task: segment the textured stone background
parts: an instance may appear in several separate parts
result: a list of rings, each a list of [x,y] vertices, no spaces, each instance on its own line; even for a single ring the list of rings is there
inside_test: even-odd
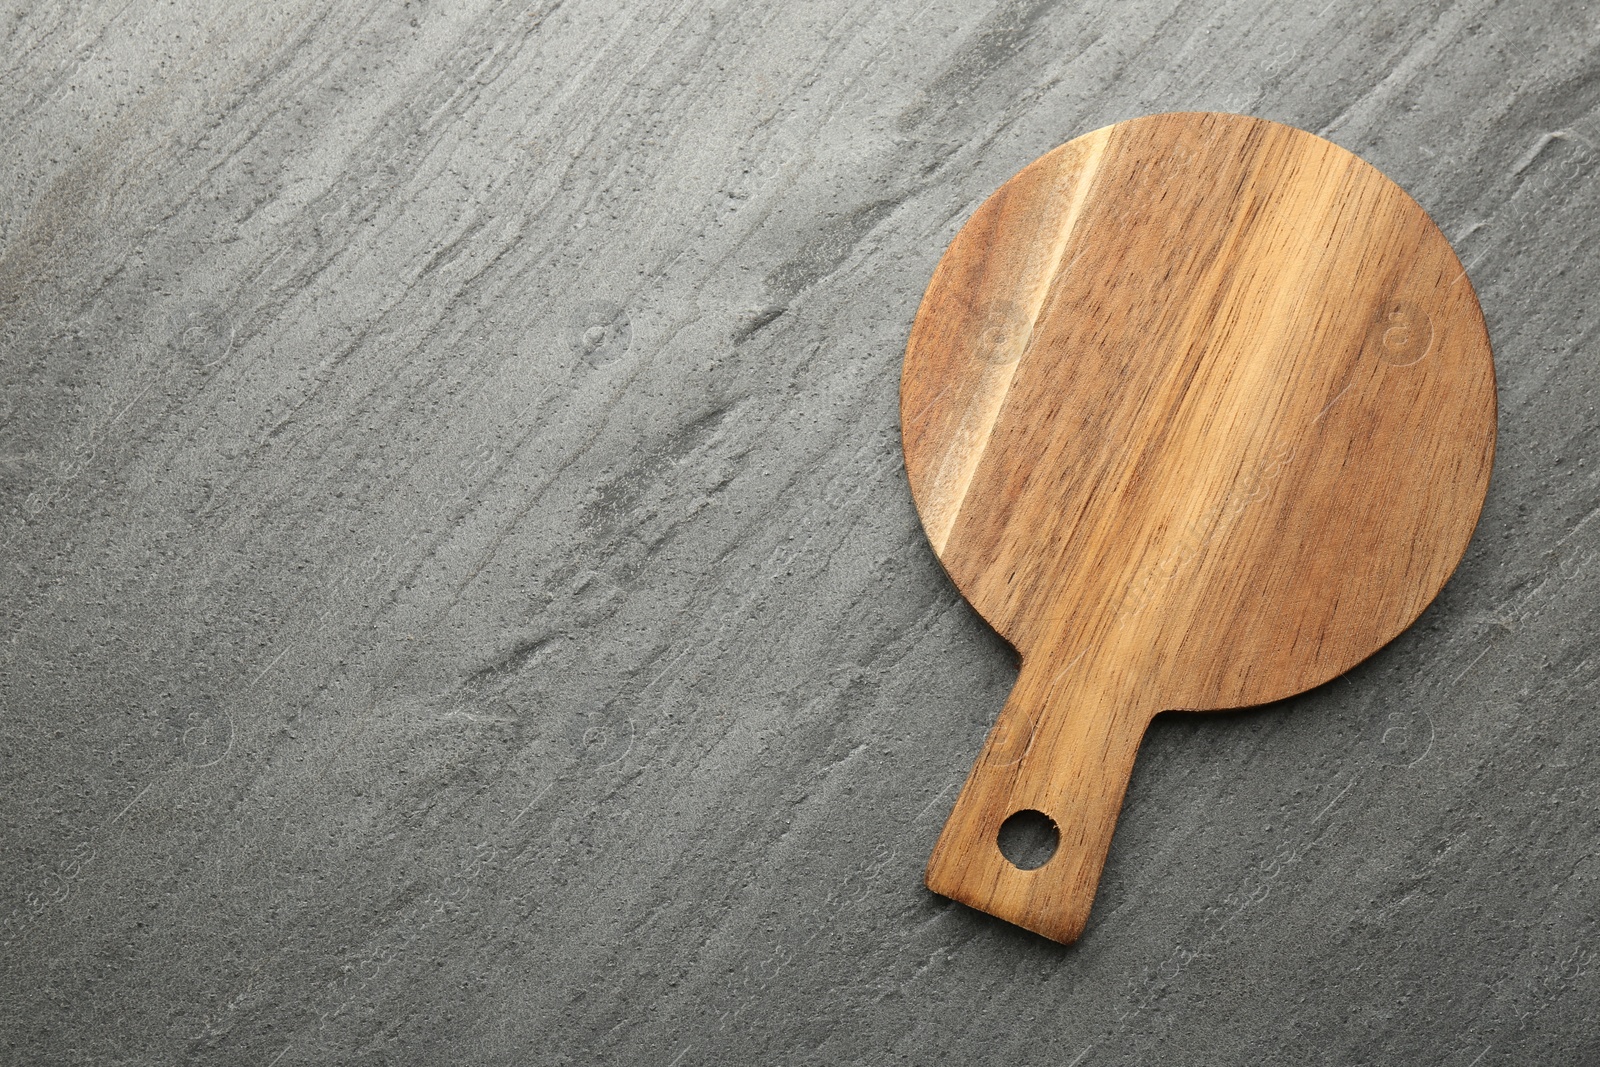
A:
[[[1600,8],[1589,2],[1106,3],[351,3],[6,4],[0,17],[1,737],[0,1060],[17,1063],[922,1064],[1592,1064],[1600,1060],[1600,878],[1596,627],[1600,624],[1600,312]],[[1341,681],[1261,712],[1158,720],[1146,740],[1087,935],[1066,949],[928,894],[920,869],[1014,670],[1012,654],[955,595],[921,536],[898,453],[897,371],[912,314],[939,253],[972,208],[1019,167],[1065,139],[1123,117],[1190,107],[1248,112],[1314,130],[1364,155],[1421,200],[1468,263],[1496,342],[1502,416],[1498,465],[1478,535],[1452,583],[1416,627]]]

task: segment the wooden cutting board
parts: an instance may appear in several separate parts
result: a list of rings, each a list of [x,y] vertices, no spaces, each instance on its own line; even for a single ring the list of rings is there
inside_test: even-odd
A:
[[[930,889],[1065,943],[1084,929],[1138,746],[1151,717],[1164,710],[1227,710],[1286,698],[1335,678],[1403,631],[1436,595],[1464,553],[1485,497],[1495,443],[1496,393],[1490,346],[1476,295],[1448,241],[1413,199],[1356,155],[1309,133],[1256,118],[1180,112],[1125,121],[1072,140],[1023,169],[974,212],[941,259],[915,320],[904,362],[901,403],[905,460],[916,504],[932,546],[961,593],[1021,654],[1020,676],[965,784],[927,866]],[[1054,857],[1034,870],[1014,866],[996,845],[1003,822],[1043,812],[1060,832]]]

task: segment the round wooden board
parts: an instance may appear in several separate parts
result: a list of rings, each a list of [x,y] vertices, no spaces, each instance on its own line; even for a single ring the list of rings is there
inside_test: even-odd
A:
[[[977,209],[941,259],[910,333],[900,406],[907,471],[932,547],[965,597],[1022,655],[1022,673],[936,847],[927,875],[930,888],[1061,941],[1074,940],[1085,923],[1140,738],[1156,712],[1234,708],[1290,697],[1344,672],[1406,628],[1436,595],[1465,551],[1487,491],[1497,407],[1490,344],[1475,294],[1448,242],[1414,199],[1357,156],[1312,134],[1264,120],[1214,113],[1170,113],[1122,122],[1073,140],[1026,167]],[[995,846],[1000,823],[1028,808],[1046,813],[1062,831],[1056,856],[1035,871],[1013,867]]]

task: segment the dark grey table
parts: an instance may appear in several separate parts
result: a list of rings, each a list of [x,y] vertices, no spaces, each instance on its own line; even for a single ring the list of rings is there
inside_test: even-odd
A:
[[[1004,3],[7,4],[0,21],[0,362],[2,377],[0,1056],[6,1063],[921,1064],[1578,1064],[1599,1062],[1600,720],[1600,382],[1600,9],[1589,3]],[[1159,720],[1146,740],[1087,935],[1067,949],[928,894],[920,869],[1014,673],[1013,655],[960,600],[925,545],[901,468],[896,399],[902,344],[934,262],[965,216],[1006,177],[1059,142],[1114,120],[1174,108],[1242,111],[1299,125],[1363,154],[1418,198],[1457,246],[1487,312],[1501,380],[1501,451],[1480,529],[1457,575],[1416,627],[1342,680],[1264,711]]]

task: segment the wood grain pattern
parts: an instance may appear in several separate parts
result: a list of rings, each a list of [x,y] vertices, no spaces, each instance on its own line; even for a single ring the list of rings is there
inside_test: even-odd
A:
[[[1465,550],[1485,497],[1495,444],[1496,392],[1490,345],[1476,297],[1451,246],[1413,199],[1350,151],[1292,127],[1234,115],[1176,112],[1119,123],[1071,141],[1027,167],[980,206],[942,258],[917,315],[905,356],[901,403],[907,473],[931,543],[963,595],[1022,655],[1021,675],[962,791],[927,868],[929,888],[1063,942],[1083,931],[1141,735],[1159,711],[1239,708],[1292,696],[1344,672],[1402,631],[1437,594]],[[1008,815],[1028,808],[1046,813],[1062,831],[1055,858],[1037,870],[1018,870],[999,853],[995,834]]]

